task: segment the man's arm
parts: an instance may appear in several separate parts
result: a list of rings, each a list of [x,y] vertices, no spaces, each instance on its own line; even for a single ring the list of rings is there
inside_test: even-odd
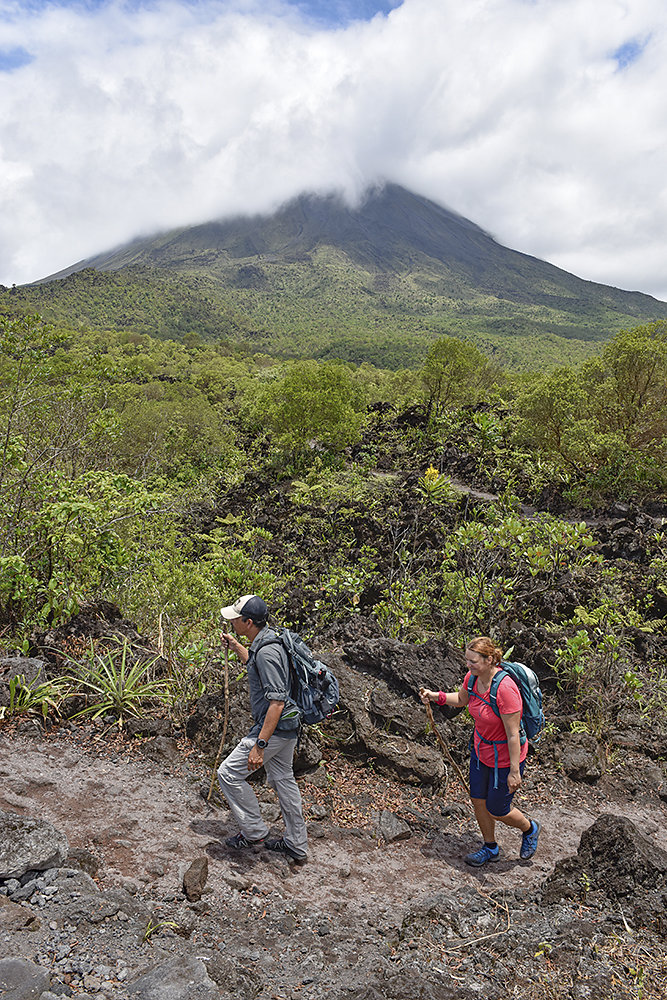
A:
[[[258,738],[268,742],[275,730],[283,710],[285,701],[271,701],[260,732]],[[263,765],[263,760],[264,750],[256,744],[251,748],[248,759],[248,767],[251,771],[257,769]]]
[[[248,660],[249,656],[249,652],[247,648],[241,644],[233,634],[224,632],[220,634],[223,647],[225,646],[233,652],[235,652],[241,662],[245,664]]]

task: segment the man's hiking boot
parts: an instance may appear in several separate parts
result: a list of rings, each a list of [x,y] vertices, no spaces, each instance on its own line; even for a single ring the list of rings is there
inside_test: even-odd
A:
[[[264,844],[264,839],[253,841],[247,839],[241,831],[234,836],[226,838],[225,843],[227,846],[235,850],[240,850],[256,846],[260,846]]]
[[[522,842],[520,852],[520,858],[524,860],[530,859],[535,853],[538,845],[538,841],[540,830],[540,824],[535,820],[531,820],[531,829],[522,835]]]
[[[306,864],[307,856],[298,854],[286,844],[284,838],[278,838],[280,839],[268,840],[263,844],[266,850],[282,854],[293,860],[298,865]]]
[[[468,854],[464,859],[466,864],[475,867],[479,867],[489,862],[495,862],[499,860],[500,850],[498,846],[494,849],[484,845],[478,851]]]

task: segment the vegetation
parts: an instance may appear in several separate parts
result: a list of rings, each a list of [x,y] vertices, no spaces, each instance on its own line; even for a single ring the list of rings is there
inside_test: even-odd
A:
[[[128,643],[124,640],[119,650],[109,650],[103,654],[97,653],[92,645],[85,660],[76,664],[76,674],[69,678],[76,693],[82,693],[89,703],[72,717],[88,716],[95,719],[110,714],[122,726],[125,716],[140,716],[147,702],[164,702],[168,699],[164,682],[155,679],[151,674],[158,657],[152,657],[142,660],[134,659]]]
[[[542,627],[562,694],[590,730],[600,731],[626,705],[645,713],[655,711],[666,683],[659,664],[666,648],[667,541],[657,522],[648,521],[630,561],[607,551],[581,514],[619,502],[664,504],[667,485],[667,323],[661,321],[617,334],[597,354],[577,366],[512,374],[499,368],[471,345],[446,336],[434,343],[420,368],[400,372],[330,361],[281,361],[192,340],[187,344],[117,331],[93,333],[50,326],[38,317],[19,317],[0,324],[0,621],[5,645],[23,651],[89,602],[114,601],[165,654],[158,660],[131,660],[126,648],[97,650],[68,678],[14,683],[3,715],[62,710],[123,719],[148,701],[180,714],[205,688],[220,606],[236,593],[260,591],[282,621],[304,631],[361,613],[385,634],[416,642],[444,633],[456,642],[474,633],[492,633],[506,646]]]

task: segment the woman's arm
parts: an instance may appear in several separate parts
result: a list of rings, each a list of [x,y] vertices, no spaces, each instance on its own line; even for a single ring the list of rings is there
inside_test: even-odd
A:
[[[507,741],[510,760],[510,769],[507,782],[509,793],[515,793],[521,785],[522,781],[520,770],[520,755],[521,751],[520,734],[519,730],[521,717],[521,711],[508,714],[501,714],[501,718],[507,737]]]
[[[430,701],[435,702],[441,706],[446,705],[449,707],[465,707],[468,703],[469,698],[467,690],[463,685],[457,692],[438,692],[423,688],[420,688],[419,697],[424,704],[428,704]]]

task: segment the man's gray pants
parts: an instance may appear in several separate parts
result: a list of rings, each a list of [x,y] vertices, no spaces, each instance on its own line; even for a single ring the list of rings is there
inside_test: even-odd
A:
[[[307,852],[307,832],[303,816],[301,795],[293,773],[293,757],[296,743],[295,739],[274,736],[270,738],[263,755],[267,781],[276,790],[285,826],[284,842],[297,854],[305,856]],[[257,741],[251,737],[244,737],[218,768],[218,781],[241,831],[248,841],[258,841],[267,837],[269,829],[261,815],[258,801],[253,790],[246,780],[250,772],[247,765],[249,753]]]

